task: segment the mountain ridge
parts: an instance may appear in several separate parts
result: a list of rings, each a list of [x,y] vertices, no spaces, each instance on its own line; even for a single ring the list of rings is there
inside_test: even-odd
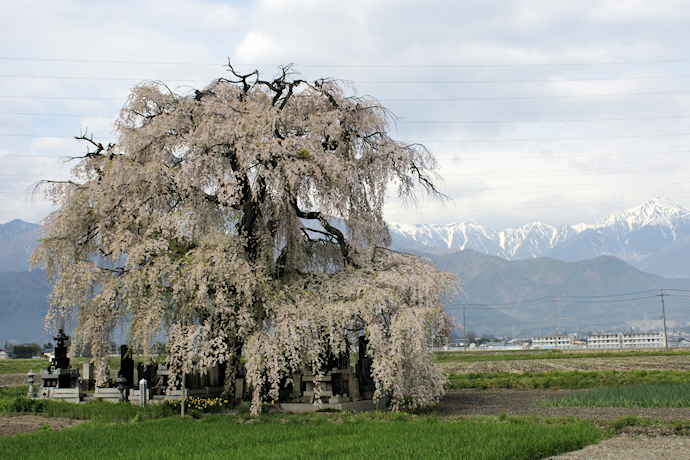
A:
[[[611,255],[627,262],[640,269],[649,270],[660,276],[674,278],[690,277],[690,265],[684,262],[686,256],[690,257],[690,242],[676,245],[676,250],[663,251],[678,242],[690,237],[690,210],[668,199],[656,198],[633,208],[611,214],[591,225],[585,224],[553,226],[539,222],[532,222],[523,226],[497,231],[490,230],[474,222],[458,222],[446,225],[409,224],[389,223],[394,249],[422,250],[429,247],[442,247],[458,250],[470,249],[509,260],[549,257],[564,261],[576,261]]]
[[[690,300],[685,294],[690,288],[690,279],[668,279],[642,271],[612,256],[605,256],[574,262],[566,262],[548,258],[509,260],[471,250],[443,254],[416,252],[433,261],[438,268],[455,274],[461,279],[464,295],[457,295],[447,310],[461,320],[465,306],[467,330],[498,335],[553,334],[555,315],[560,333],[595,331],[629,331],[633,326],[642,330],[656,329],[662,326],[660,320],[662,312],[660,294],[663,288],[665,292],[669,331],[684,327],[690,320]]]

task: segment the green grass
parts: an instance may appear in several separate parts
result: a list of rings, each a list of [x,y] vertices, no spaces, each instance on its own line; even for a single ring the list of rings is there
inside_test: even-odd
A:
[[[237,416],[213,415],[198,420],[178,417],[113,425],[87,424],[58,432],[43,430],[39,433],[0,439],[0,458],[35,458],[47,456],[52,459],[107,458],[111,459],[132,458],[172,459],[177,458],[213,459],[218,458],[419,458],[537,459],[577,449],[600,440],[609,433],[588,422],[578,421],[555,423],[540,419],[521,419],[515,418],[474,420],[442,421],[434,416],[417,417],[404,414],[387,414],[376,413],[364,415],[328,414],[301,416],[272,415],[250,420]]]
[[[690,384],[681,384],[641,385],[629,385],[591,390],[540,402],[539,405],[545,407],[612,407],[635,408],[690,408]]]
[[[0,412],[2,407],[3,401],[13,400],[18,397],[25,397],[28,392],[28,385],[20,385],[22,386],[10,387],[0,387]]]
[[[48,417],[62,417],[76,419],[90,420],[102,423],[127,422],[156,418],[169,417],[180,413],[179,404],[152,404],[142,407],[130,404],[115,404],[98,400],[82,404],[78,404],[44,399],[34,400],[24,397],[14,397],[0,400],[0,413],[11,415],[33,414]]]
[[[25,374],[32,370],[38,374],[40,369],[48,369],[49,361],[46,357],[39,359],[6,359],[0,360],[0,374]],[[81,371],[84,362],[92,360],[90,358],[76,357],[78,358],[70,358],[70,364],[72,368],[76,368]],[[120,370],[121,360],[119,356],[110,358],[110,367],[112,371]],[[144,362],[144,358],[140,356],[134,356],[135,365],[140,362]],[[164,357],[157,358],[160,362],[164,362]]]
[[[474,351],[470,352],[435,352],[437,360],[440,364],[459,362],[500,361],[527,360],[579,359],[600,358],[615,358],[661,356],[690,356],[690,350],[684,350],[666,351],[658,349],[659,350],[609,350],[605,351],[597,350],[567,351],[544,350],[504,351],[478,352]]]
[[[652,350],[646,351],[640,350],[610,351],[578,351],[562,352],[554,350],[527,350],[521,351],[473,352],[435,352],[439,364],[459,362],[528,360],[594,358],[629,357],[664,356],[690,356],[690,350],[679,350],[667,352],[662,350]],[[47,359],[9,359],[0,361],[0,374],[14,374],[21,373],[26,374],[31,368],[36,372],[42,368],[47,368],[49,363]],[[81,368],[83,362],[91,358],[72,358],[71,362],[73,367]],[[120,368],[120,360],[118,356],[110,359],[111,369],[116,370]],[[135,357],[135,361],[139,362],[143,358]],[[355,360],[356,356],[352,354],[351,359]]]
[[[127,403],[123,404],[115,404],[99,400],[78,404],[47,399],[31,399],[26,397],[28,390],[28,385],[13,387],[0,387],[0,414],[13,415],[29,414],[50,417],[60,417],[89,420],[105,423],[139,421],[154,418],[161,418],[181,414],[181,402],[177,400],[166,400],[158,404],[150,404],[144,407]],[[250,402],[242,402],[236,405],[232,400],[219,397],[206,399],[191,396],[186,399],[186,413],[197,418],[205,414],[221,413],[232,409],[241,414],[246,415],[250,414]],[[267,404],[263,411],[269,410]]]
[[[62,417],[76,419],[90,420],[102,423],[127,422],[156,418],[169,417],[180,413],[179,402],[167,402],[160,404],[152,404],[142,407],[130,404],[115,404],[98,400],[81,404],[75,404],[67,402],[44,399],[30,399],[26,397],[28,385],[13,387],[0,387],[0,414],[13,415],[20,415],[24,414],[41,415],[47,417]],[[212,412],[217,407],[213,406],[205,412]],[[197,408],[189,406],[192,411]]]
[[[49,360],[46,358],[44,359],[6,359],[0,360],[0,374],[25,374],[32,370],[38,374],[39,370],[47,368],[49,364]]]
[[[538,389],[585,389],[626,385],[659,384],[676,384],[690,381],[690,371],[670,370],[654,370],[650,371],[642,370],[621,371],[613,370],[603,370],[599,371],[555,371],[539,373],[511,373],[507,372],[487,373],[449,374],[448,389],[515,389],[519,390]]]

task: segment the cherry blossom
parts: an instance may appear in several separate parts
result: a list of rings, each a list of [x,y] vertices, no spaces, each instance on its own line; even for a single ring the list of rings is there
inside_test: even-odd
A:
[[[392,117],[376,100],[348,95],[346,86],[333,80],[303,81],[286,68],[273,80],[263,80],[257,72],[241,76],[230,67],[230,79],[219,79],[191,94],[180,96],[158,81],[134,86],[116,124],[118,143],[105,146],[84,135],[80,138],[90,145],[85,155],[76,158],[72,181],[42,183],[48,196],[60,207],[44,221],[43,238],[31,261],[44,268],[54,284],[47,321],[50,325],[75,324],[74,342],[90,343],[104,380],[108,340],[117,327],[127,327],[131,346],[150,354],[159,337],[167,337],[168,363],[175,375],[225,361],[232,381],[242,355],[246,360],[247,382],[252,386],[254,414],[264,400],[276,399],[279,382],[303,367],[318,375],[327,351],[337,353],[355,345],[360,334],[368,337],[377,397],[388,393],[395,408],[431,405],[442,396],[445,377],[436,366],[429,345],[430,336],[447,334],[452,324],[443,308],[457,288],[457,280],[419,257],[389,250],[390,238],[382,212],[387,193],[413,204],[418,190],[438,197],[434,158],[424,147],[397,142],[388,135]]]

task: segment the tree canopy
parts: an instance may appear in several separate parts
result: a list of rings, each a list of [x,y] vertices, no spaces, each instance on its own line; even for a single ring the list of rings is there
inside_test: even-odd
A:
[[[230,67],[231,77],[219,79],[192,94],[178,95],[160,82],[147,82],[134,87],[116,123],[118,142],[106,146],[84,135],[88,152],[78,158],[70,182],[45,182],[46,193],[60,207],[45,220],[43,238],[31,261],[44,267],[54,285],[47,322],[56,325],[65,320],[77,323],[74,340],[91,343],[93,355],[105,360],[109,338],[118,325],[128,325],[130,344],[149,350],[162,333],[167,336],[168,363],[177,376],[196,367],[227,361],[230,374],[236,370],[242,352],[246,358],[247,381],[254,389],[253,408],[257,411],[262,398],[276,397],[279,381],[304,365],[318,375],[327,350],[337,353],[352,345],[362,333],[368,338],[377,395],[387,392],[396,405],[420,406],[435,402],[442,394],[444,380],[427,345],[430,334],[447,333],[451,322],[442,308],[455,288],[455,279],[420,258],[388,249],[390,237],[383,215],[384,200],[391,189],[403,200],[414,200],[417,189],[436,195],[434,158],[424,147],[394,141],[389,134],[391,116],[376,100],[348,95],[343,84],[332,80],[309,82],[296,78],[287,67],[272,80],[263,80],[257,72],[244,75]]]

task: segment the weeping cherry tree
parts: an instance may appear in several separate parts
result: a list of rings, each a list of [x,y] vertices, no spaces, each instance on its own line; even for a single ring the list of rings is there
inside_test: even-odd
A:
[[[333,80],[303,81],[286,68],[273,80],[263,80],[257,72],[245,75],[230,68],[230,79],[222,78],[189,95],[177,95],[162,83],[150,82],[134,87],[115,125],[118,141],[107,146],[83,135],[88,151],[75,159],[71,181],[41,183],[58,209],[45,219],[42,240],[31,261],[44,268],[54,285],[47,321],[49,325],[75,324],[74,342],[91,343],[100,381],[104,381],[109,339],[118,327],[126,327],[131,346],[150,352],[159,337],[166,336],[168,365],[178,380],[187,371],[225,362],[230,382],[238,368],[241,354],[246,358],[246,379],[253,389],[252,409],[256,414],[263,400],[276,399],[280,380],[305,367],[318,376],[327,352],[339,353],[354,345],[361,334],[367,336],[377,397],[387,392],[396,407],[418,407],[435,403],[443,393],[444,379],[428,347],[430,335],[448,334],[451,323],[443,308],[456,288],[456,280],[418,257],[393,251],[383,213],[384,199],[391,190],[401,199],[414,202],[417,191],[437,196],[434,158],[421,146],[404,144],[389,137],[390,115],[376,100],[348,95],[343,85]]]

